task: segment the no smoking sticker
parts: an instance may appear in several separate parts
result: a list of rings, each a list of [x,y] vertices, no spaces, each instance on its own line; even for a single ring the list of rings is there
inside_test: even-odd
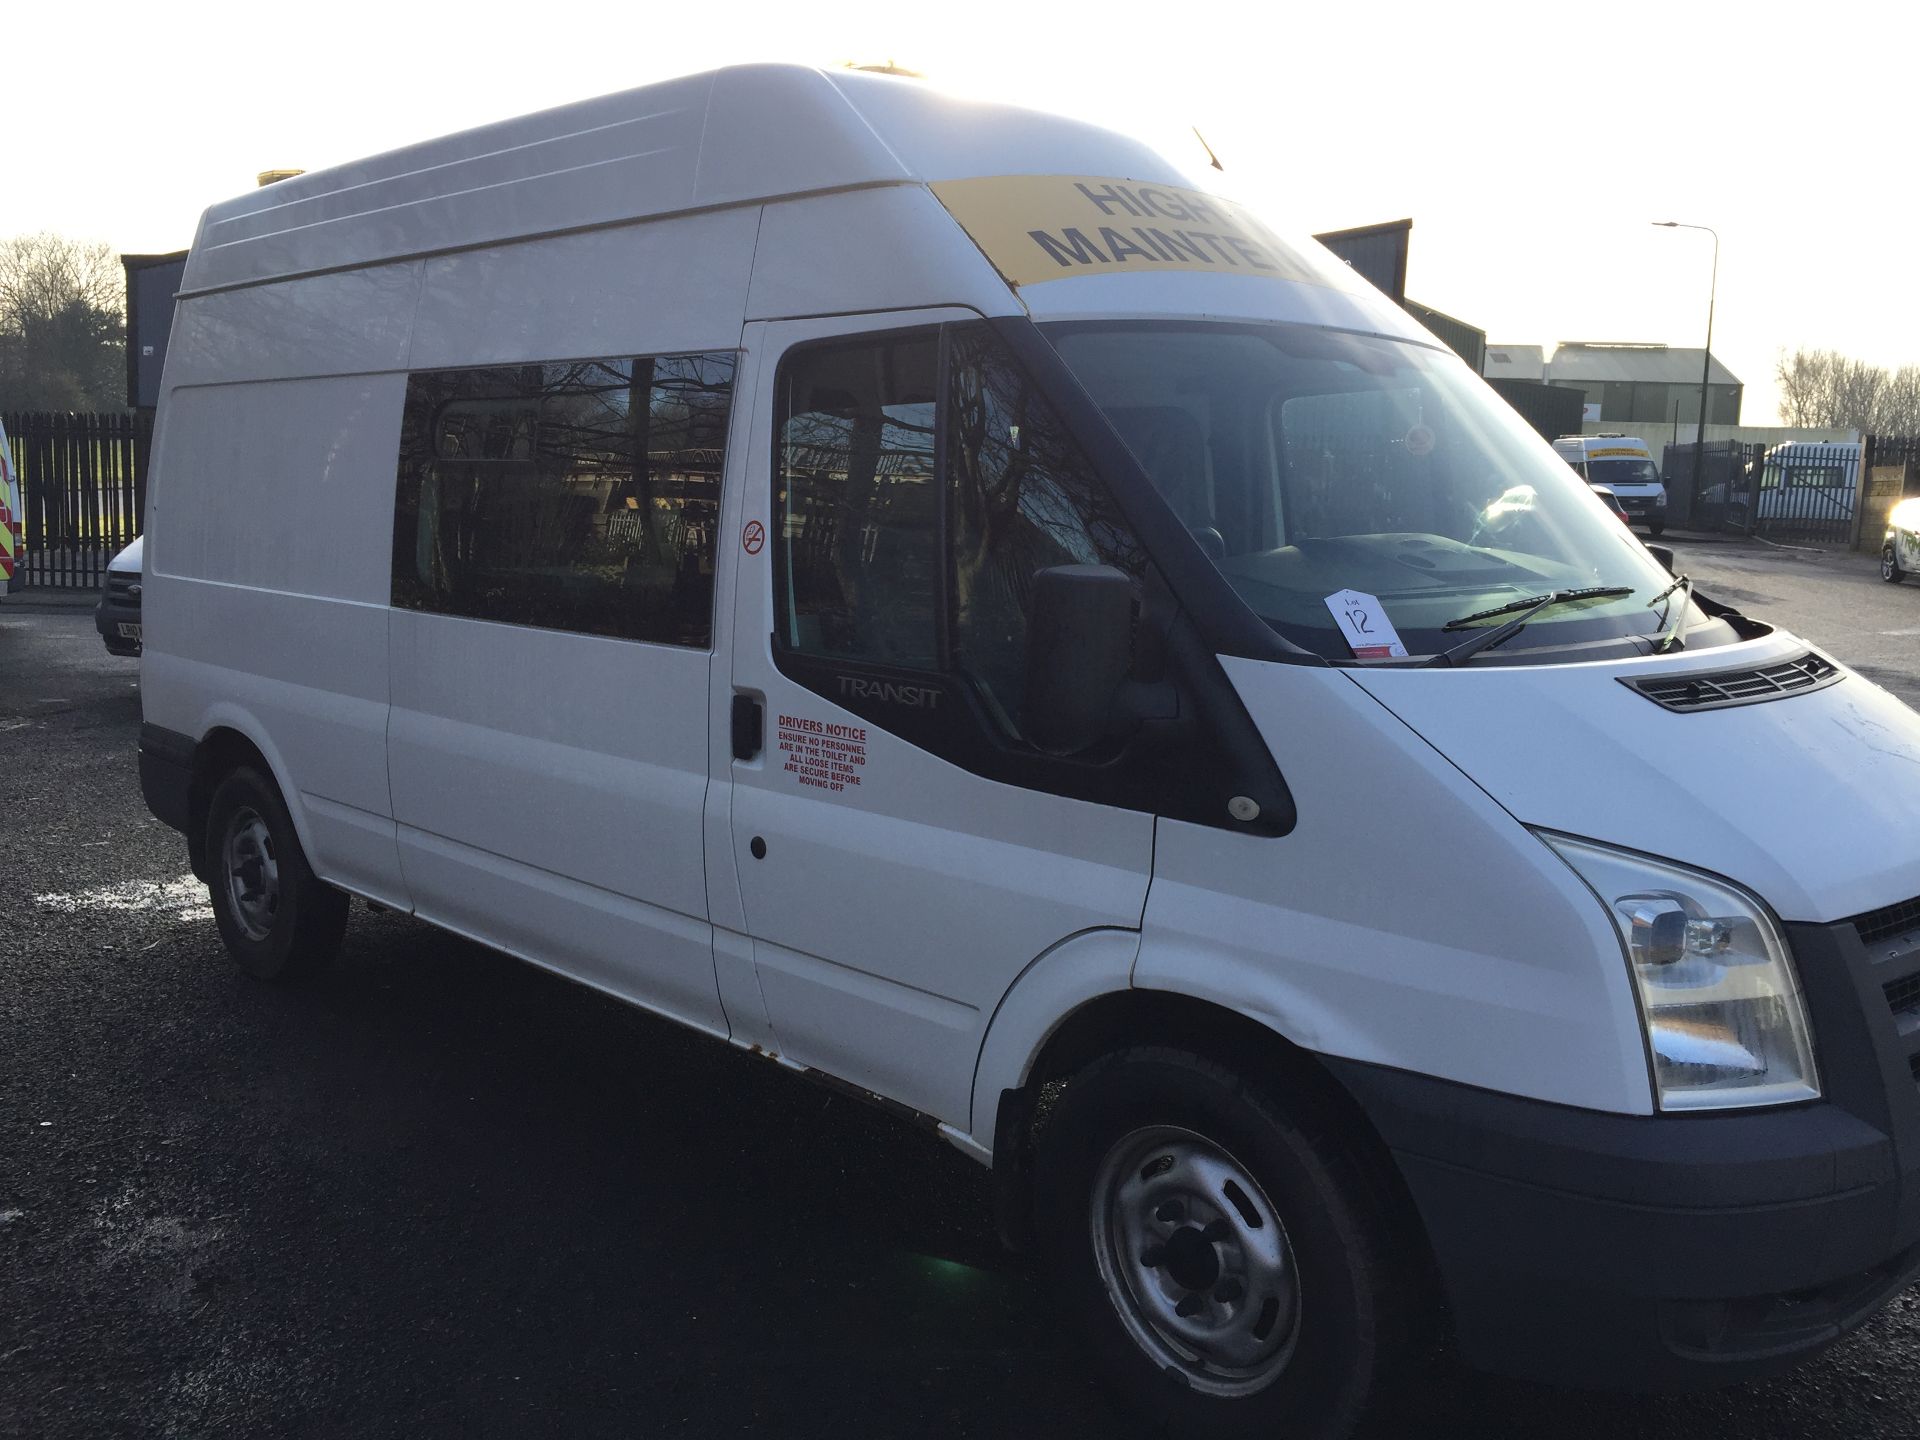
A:
[[[742,545],[748,555],[758,555],[765,544],[765,529],[761,522],[755,520],[749,522],[743,530]]]

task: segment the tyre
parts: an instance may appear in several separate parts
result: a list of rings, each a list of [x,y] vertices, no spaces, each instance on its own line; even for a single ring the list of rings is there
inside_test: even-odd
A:
[[[1176,1435],[1287,1437],[1291,1440],[1335,1440],[1350,1433],[1403,1356],[1418,1296],[1400,1261],[1408,1237],[1394,1231],[1388,1201],[1320,1106],[1253,1083],[1197,1054],[1156,1047],[1121,1052],[1096,1062],[1071,1081],[1038,1136],[1036,1219],[1067,1316],[1128,1408]]]
[[[1650,522],[1649,527],[1650,536],[1657,538],[1664,534],[1665,526],[1664,522]]]
[[[212,910],[225,945],[242,970],[255,978],[272,981],[292,979],[316,971],[336,954],[344,933],[349,906],[348,896],[316,878],[308,865],[285,806],[271,778],[249,764],[233,770],[216,788],[208,808],[206,842]]]
[[[1883,546],[1880,569],[1881,576],[1884,581],[1895,584],[1901,583],[1905,577],[1905,572],[1900,568],[1894,543],[1890,541]]]

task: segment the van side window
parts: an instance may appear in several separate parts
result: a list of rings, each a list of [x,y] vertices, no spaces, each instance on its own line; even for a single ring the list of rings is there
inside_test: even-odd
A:
[[[935,474],[936,334],[922,333],[810,347],[788,358],[781,371],[775,563],[782,640],[792,652],[927,669],[937,665],[940,491]]]
[[[711,644],[713,572],[724,444],[736,359],[730,352],[653,358],[584,360],[420,373],[408,377],[396,497],[392,599],[395,606],[514,624],[702,648]]]
[[[1145,555],[1059,417],[988,325],[972,324],[799,347],[782,361],[775,508],[776,626],[785,653],[966,678],[999,735],[1018,736],[1025,681],[1027,622],[1035,571],[1060,564],[1105,563],[1144,574]]]

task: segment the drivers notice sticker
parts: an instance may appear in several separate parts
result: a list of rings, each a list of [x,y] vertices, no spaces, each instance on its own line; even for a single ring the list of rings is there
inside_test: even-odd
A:
[[[1385,658],[1404,657],[1409,654],[1376,596],[1347,589],[1326,597],[1325,602],[1356,658]]]
[[[782,756],[782,770],[804,786],[836,793],[861,786],[866,757],[867,728],[780,713],[777,728],[777,746]]]

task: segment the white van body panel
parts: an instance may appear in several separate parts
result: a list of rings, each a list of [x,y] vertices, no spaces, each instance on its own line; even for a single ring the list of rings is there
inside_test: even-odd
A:
[[[200,297],[178,305],[165,362],[163,388],[167,392],[194,386],[405,370],[422,266],[416,261],[266,283]]]
[[[920,186],[897,185],[772,203],[762,207],[746,318],[753,320],[912,309],[933,304],[961,304],[988,316],[1021,314],[1023,307],[985,258],[929,191]]]
[[[171,489],[145,577],[146,645],[141,668],[145,720],[198,738],[223,725],[246,735],[273,765],[312,864],[335,883],[390,903],[407,904],[392,833],[386,762],[388,594],[390,586],[392,447],[404,394],[404,376],[389,374],[171,388],[156,452],[170,474],[244,475],[270,490],[276,525],[261,525],[258,508],[213,485],[180,484]]]
[[[477,366],[583,357],[731,350],[737,343],[755,245],[758,212],[748,208],[470,250],[426,259],[407,363],[411,370]],[[475,295],[487,296],[484,306],[472,303]]]
[[[1759,894],[1784,921],[1830,922],[1920,895],[1920,715],[1854,672],[1828,688],[1748,705],[1686,713],[1672,713],[1614,680],[1653,670],[1664,676],[1745,668],[1801,655],[1807,646],[1783,631],[1764,638],[1687,657],[1453,671],[1356,671],[1353,677],[1522,822],[1645,852],[1725,876]],[[1835,844],[1835,797],[1846,796],[1846,830],[1874,840],[1857,846]]]
[[[702,847],[707,760],[706,716],[689,698],[706,694],[709,656],[699,651],[394,609],[393,664],[389,749],[402,860],[418,913],[510,950],[561,955],[598,985],[714,1030],[724,1028],[712,972]]]
[[[1248,1015],[1309,1050],[1428,1074],[1488,1089],[1601,1110],[1651,1113],[1649,1071],[1618,937],[1596,899],[1562,862],[1474,785],[1441,753],[1353,682],[1351,671],[1223,658],[1223,665],[1287,777],[1300,817],[1292,834],[1271,840],[1161,819],[1135,984],[1197,996]]]

